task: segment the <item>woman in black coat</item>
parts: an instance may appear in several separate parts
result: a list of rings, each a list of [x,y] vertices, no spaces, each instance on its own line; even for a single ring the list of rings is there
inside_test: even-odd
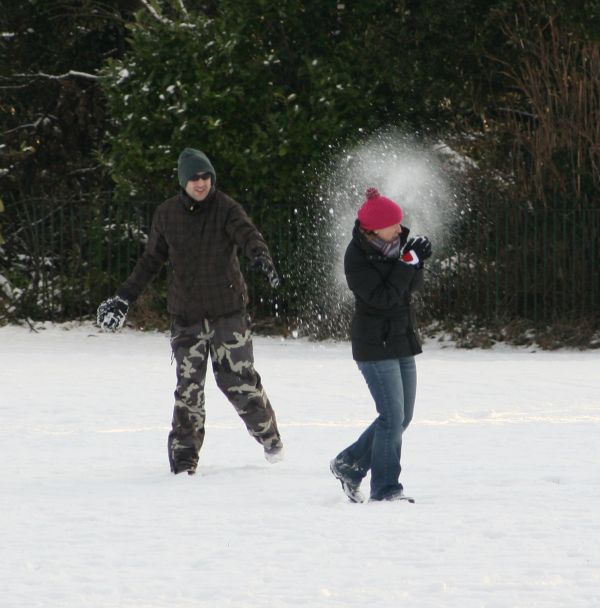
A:
[[[402,435],[412,419],[416,392],[416,370],[414,356],[422,352],[420,343],[415,330],[410,295],[423,284],[423,261],[431,256],[431,245],[426,237],[408,238],[409,230],[401,224],[403,214],[401,208],[390,199],[380,196],[376,189],[368,189],[366,200],[359,210],[351,241],[346,250],[344,266],[347,283],[355,297],[355,312],[352,320],[351,333],[353,357],[365,379],[375,403],[378,416],[356,441],[331,461],[331,471],[340,482],[345,493],[354,502],[364,502],[359,486],[370,469],[371,473],[370,499],[374,501],[407,499],[399,482]]]

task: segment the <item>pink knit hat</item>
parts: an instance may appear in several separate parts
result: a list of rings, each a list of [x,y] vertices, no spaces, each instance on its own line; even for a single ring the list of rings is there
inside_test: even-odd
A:
[[[363,203],[358,212],[358,217],[360,224],[363,229],[372,231],[388,227],[400,223],[403,217],[403,212],[399,205],[387,198],[380,195],[376,188],[369,188],[366,192],[367,200]]]

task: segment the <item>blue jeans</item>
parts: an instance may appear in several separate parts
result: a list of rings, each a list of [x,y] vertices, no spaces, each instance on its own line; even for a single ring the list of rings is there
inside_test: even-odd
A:
[[[365,379],[376,406],[378,416],[374,421],[361,435],[358,440],[340,453],[336,459],[343,470],[353,481],[359,483],[371,469],[371,489],[370,496],[372,500],[380,500],[394,492],[402,489],[399,479],[401,468],[400,462],[403,431],[407,428],[413,417],[416,389],[416,368],[414,356],[376,361],[358,362],[358,366]]]

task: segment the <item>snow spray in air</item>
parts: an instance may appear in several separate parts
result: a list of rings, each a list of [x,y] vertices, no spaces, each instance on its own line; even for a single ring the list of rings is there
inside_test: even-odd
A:
[[[435,250],[440,250],[445,240],[456,209],[455,200],[434,148],[418,143],[412,138],[401,134],[388,132],[373,137],[352,149],[344,150],[334,159],[318,191],[319,209],[314,219],[315,225],[308,246],[313,258],[309,290],[310,296],[305,300],[302,318],[307,333],[320,337],[345,337],[352,308],[352,296],[346,285],[343,270],[343,256],[351,237],[358,210],[364,200],[367,188],[374,187],[383,195],[397,202],[404,211],[403,224],[410,228],[412,235],[422,234],[429,236]]]

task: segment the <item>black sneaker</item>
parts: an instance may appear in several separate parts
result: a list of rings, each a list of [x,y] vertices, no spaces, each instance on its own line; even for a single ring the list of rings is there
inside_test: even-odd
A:
[[[360,491],[360,482],[358,483],[346,476],[341,470],[336,459],[333,459],[330,463],[330,469],[335,478],[339,480],[342,486],[344,492],[351,502],[358,503],[364,502],[364,497]]]
[[[188,475],[194,475],[196,472],[196,464],[187,462],[180,463],[172,463],[172,471],[175,475],[182,473],[187,472]]]

